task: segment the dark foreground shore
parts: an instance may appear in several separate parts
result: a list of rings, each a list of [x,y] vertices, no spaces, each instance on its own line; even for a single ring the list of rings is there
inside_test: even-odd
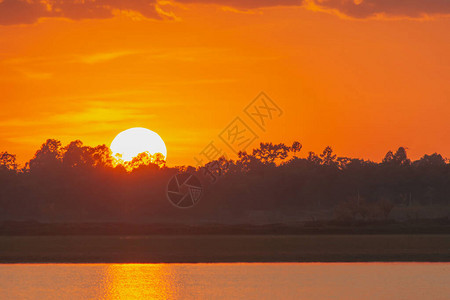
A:
[[[0,236],[0,263],[28,263],[32,262],[73,263],[164,263],[176,262],[180,263],[213,262],[322,262],[405,261],[450,262],[450,234],[408,234],[332,235],[269,235],[194,235],[100,236]]]

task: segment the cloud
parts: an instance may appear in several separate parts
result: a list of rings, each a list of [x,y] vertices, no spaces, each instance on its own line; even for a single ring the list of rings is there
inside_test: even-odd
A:
[[[84,63],[91,64],[104,62],[118,58],[125,56],[126,56],[138,53],[135,51],[120,51],[116,52],[98,53],[95,54],[89,55],[88,55],[80,57],[80,61]]]
[[[146,120],[155,116],[156,115],[145,113],[141,108],[130,108],[123,105],[119,107],[112,107],[108,102],[108,107],[85,107],[80,110],[64,112],[38,118],[32,118],[28,117],[20,118],[3,119],[0,123],[0,127],[24,127],[47,126],[56,126],[59,128],[86,125],[92,126],[92,124],[107,123],[107,124],[120,122],[140,120]]]
[[[129,12],[138,13],[146,18],[153,19],[159,19],[168,18],[167,14],[162,13],[158,0],[4,0],[0,0],[0,25],[31,24],[36,22],[41,18],[65,18],[73,20],[90,19],[101,19],[112,18],[117,12]]]
[[[385,17],[396,18],[421,18],[429,16],[448,15],[450,14],[450,0],[314,0],[309,2],[312,8],[316,7],[323,10],[330,10],[349,17],[361,19],[364,18]]]
[[[41,80],[48,79],[52,78],[53,74],[52,73],[44,72],[39,72],[28,70],[22,70],[22,72],[26,77],[30,79],[34,79]]]
[[[0,0],[0,25],[29,24],[35,23],[41,18],[65,18],[73,20],[90,19],[102,19],[111,18],[118,14],[133,16],[138,15],[148,19],[176,19],[172,12],[163,10],[162,6],[173,5],[171,1],[157,0]],[[174,2],[185,4],[215,4],[238,11],[280,6],[301,7],[316,11],[323,11],[347,17],[360,19],[369,18],[421,18],[437,16],[450,15],[450,0],[175,0]]]
[[[98,52],[86,54],[76,54],[52,56],[45,56],[23,57],[16,57],[8,58],[1,60],[0,58],[0,63],[8,65],[24,65],[28,66],[32,65],[37,66],[42,66],[58,64],[58,65],[70,63],[75,63],[92,64],[105,62],[123,57],[137,54],[144,53],[143,51],[133,50],[128,50],[114,50],[107,52]]]
[[[420,18],[441,15],[450,15],[450,0],[176,0],[180,3],[191,4],[195,3],[210,4],[216,4],[227,7],[238,9],[253,9],[280,6],[302,6],[308,9],[316,11],[323,11],[337,14],[341,16],[360,19],[367,18],[385,17],[392,18]]]
[[[235,8],[240,9],[251,9],[268,7],[283,6],[299,6],[303,4],[306,0],[177,0],[177,2],[187,4],[199,3],[200,4],[218,4],[223,6]]]

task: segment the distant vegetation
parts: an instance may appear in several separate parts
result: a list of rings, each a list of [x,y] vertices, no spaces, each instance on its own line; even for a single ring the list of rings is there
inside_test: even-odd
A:
[[[110,149],[104,145],[93,147],[84,146],[81,141],[75,141],[63,147],[59,141],[48,139],[22,169],[17,165],[15,156],[6,152],[0,152],[0,220],[32,220],[56,222],[115,221],[140,222],[189,221],[232,222],[238,220],[242,223],[256,215],[271,216],[275,215],[288,216],[293,220],[309,211],[331,211],[330,218],[337,220],[382,220],[388,218],[393,207],[408,207],[415,205],[431,206],[435,205],[448,206],[450,202],[450,163],[439,154],[426,155],[415,161],[408,159],[406,149],[401,147],[394,152],[389,151],[381,163],[352,158],[336,156],[331,147],[326,147],[322,153],[309,152],[305,159],[299,157],[302,147],[298,141],[291,145],[263,143],[251,152],[240,152],[237,160],[218,159],[198,168],[188,166],[167,167],[163,156],[144,153],[128,163],[117,163],[112,156]],[[195,173],[203,182],[204,196],[194,208],[183,210],[173,207],[166,198],[166,187],[169,180],[176,173],[185,171]],[[317,217],[311,215],[312,222]]]

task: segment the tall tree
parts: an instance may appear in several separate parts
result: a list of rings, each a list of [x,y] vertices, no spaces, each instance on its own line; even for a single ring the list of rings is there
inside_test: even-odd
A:
[[[17,162],[16,161],[16,156],[7,152],[0,152],[0,168],[16,171],[18,166]]]
[[[63,154],[60,141],[53,139],[48,139],[35,154],[33,158],[30,160],[29,165],[30,169],[53,167],[61,163],[61,161]]]

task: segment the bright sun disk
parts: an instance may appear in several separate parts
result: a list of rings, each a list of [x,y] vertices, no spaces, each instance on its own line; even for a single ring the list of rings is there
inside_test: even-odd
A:
[[[122,160],[126,161],[130,161],[139,154],[143,152],[148,152],[153,155],[157,153],[162,153],[166,159],[167,157],[167,150],[164,142],[160,136],[156,133],[146,128],[137,127],[135,128],[131,128],[121,132],[115,137],[111,144],[110,148],[113,153],[115,157],[119,154]]]

